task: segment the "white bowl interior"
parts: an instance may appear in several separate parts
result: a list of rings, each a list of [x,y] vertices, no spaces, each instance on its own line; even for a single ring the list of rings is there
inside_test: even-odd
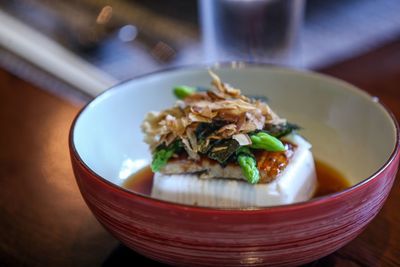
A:
[[[303,127],[300,133],[312,143],[314,157],[329,164],[342,172],[354,185],[376,172],[389,158],[395,147],[396,137],[396,127],[390,116],[378,101],[365,93],[344,82],[316,74],[277,68],[258,67],[234,68],[227,67],[215,70],[221,79],[242,90],[245,94],[267,96],[271,106],[278,114]],[[172,88],[177,85],[205,86],[209,87],[211,79],[206,69],[189,68],[153,74],[123,83],[99,96],[86,107],[77,119],[73,134],[73,141],[78,154],[88,167],[101,176],[120,186],[126,178],[149,163],[151,158],[147,146],[143,141],[140,125],[147,111],[159,110],[172,106],[175,100],[172,94]]]

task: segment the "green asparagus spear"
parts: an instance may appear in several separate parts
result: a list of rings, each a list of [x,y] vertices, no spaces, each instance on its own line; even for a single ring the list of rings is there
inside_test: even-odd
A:
[[[173,89],[173,91],[174,95],[179,99],[183,99],[192,94],[196,91],[196,88],[187,86],[178,86]]]
[[[258,133],[250,135],[250,138],[252,142],[251,148],[258,149],[263,149],[267,151],[271,151],[273,152],[280,151],[284,151],[285,147],[282,142],[278,139],[264,132],[258,132]]]
[[[158,150],[154,153],[153,158],[151,165],[151,168],[153,172],[157,172],[163,167],[167,164],[167,162],[171,157],[174,153],[174,149],[163,148]]]
[[[167,147],[163,145],[158,147],[154,153],[153,155],[153,159],[151,164],[151,168],[153,172],[157,172],[163,167],[167,164],[168,160],[172,157],[173,154],[179,152],[182,147],[182,143],[180,140],[176,140],[173,142],[168,146]]]
[[[245,176],[248,182],[252,184],[255,184],[259,181],[260,177],[259,172],[257,168],[257,163],[254,156],[248,147],[242,147],[238,149],[237,154],[237,161],[240,166],[242,170],[243,175]]]

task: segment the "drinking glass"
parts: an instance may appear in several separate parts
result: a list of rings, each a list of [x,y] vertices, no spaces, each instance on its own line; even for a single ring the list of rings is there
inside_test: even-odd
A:
[[[273,63],[283,65],[294,65],[296,60],[296,46],[300,29],[302,22],[304,6],[304,0],[199,0],[204,52],[204,58],[206,62],[225,61],[243,61],[252,62]]]

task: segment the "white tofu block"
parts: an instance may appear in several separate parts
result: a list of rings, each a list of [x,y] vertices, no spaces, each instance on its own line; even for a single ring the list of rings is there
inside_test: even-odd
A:
[[[267,184],[259,184],[253,185],[241,180],[221,179],[200,179],[197,175],[189,174],[165,175],[157,172],[154,176],[151,196],[155,198],[183,204],[211,207],[238,208],[249,207],[261,207],[288,204],[309,200],[313,195],[317,184],[315,167],[310,144],[298,135],[290,135],[286,139],[299,146],[296,150],[288,165],[278,178]]]

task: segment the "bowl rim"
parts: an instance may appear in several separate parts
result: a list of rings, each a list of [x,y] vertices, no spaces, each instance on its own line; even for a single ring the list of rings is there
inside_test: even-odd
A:
[[[389,108],[376,97],[350,83],[335,77],[325,74],[310,70],[300,69],[284,66],[274,65],[266,63],[257,63],[237,61],[219,62],[208,64],[196,64],[177,66],[167,68],[144,74],[119,82],[101,93],[84,105],[76,115],[70,127],[69,136],[69,147],[71,156],[71,160],[74,160],[93,177],[106,186],[111,190],[124,194],[128,197],[135,199],[150,205],[156,205],[163,208],[167,208],[180,209],[184,211],[231,213],[235,214],[267,212],[272,213],[316,206],[341,198],[359,189],[378,177],[381,173],[391,165],[399,153],[400,147],[400,129],[399,124],[396,118]],[[154,75],[188,69],[194,70],[209,69],[217,69],[220,68],[229,69],[260,68],[275,69],[289,72],[295,74],[314,77],[332,81],[368,98],[380,105],[390,118],[395,128],[395,145],[389,157],[383,165],[372,174],[356,184],[344,190],[318,197],[305,201],[289,204],[285,204],[273,206],[236,208],[211,207],[182,204],[154,198],[147,195],[130,190],[109,181],[98,174],[88,166],[80,156],[75,146],[74,139],[74,133],[76,124],[81,115],[99,98],[111,92],[119,89],[124,84]]]

